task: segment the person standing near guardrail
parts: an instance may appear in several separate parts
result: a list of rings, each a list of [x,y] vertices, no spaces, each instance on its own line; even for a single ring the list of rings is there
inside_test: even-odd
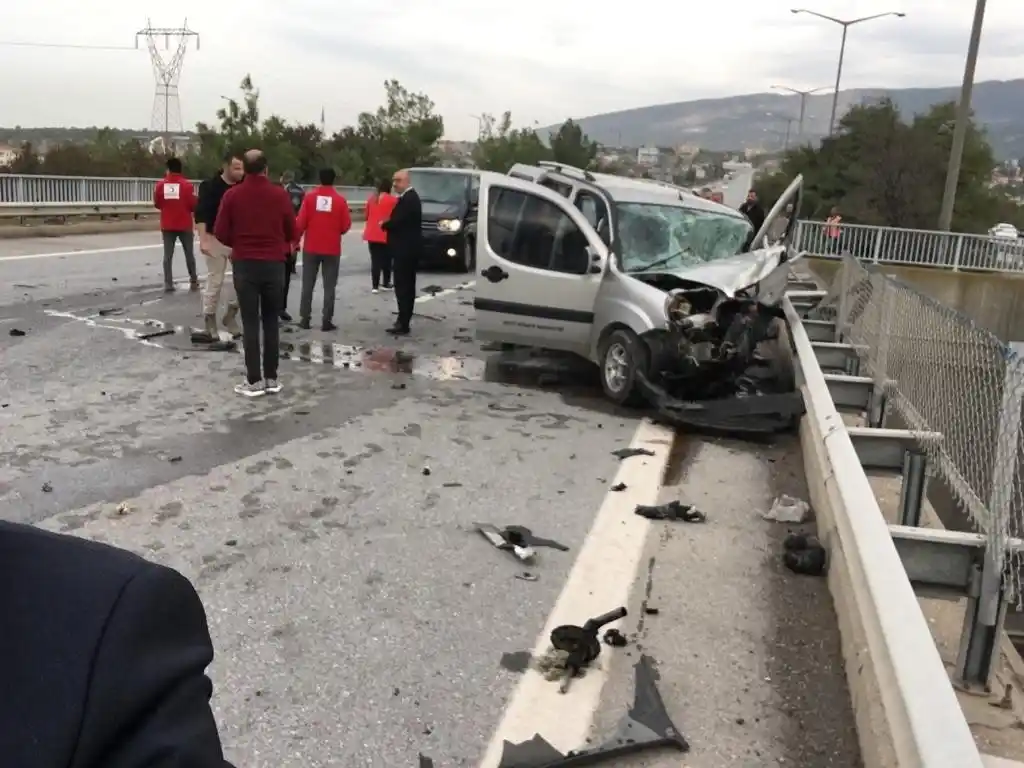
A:
[[[186,265],[190,278],[190,291],[198,291],[199,285],[194,250],[192,218],[196,205],[195,191],[191,182],[183,176],[183,168],[181,160],[176,157],[170,157],[166,162],[167,173],[164,178],[157,183],[154,190],[154,206],[160,211],[160,226],[163,244],[163,265],[164,291],[169,293],[175,290],[172,273],[172,264],[176,242],[180,241],[185,255]]]
[[[842,226],[842,219],[838,207],[831,207],[830,213],[826,221],[826,240],[827,244],[826,253],[840,254]]]
[[[207,279],[202,298],[205,331],[214,341],[217,337],[217,310],[232,250],[214,238],[214,230],[221,202],[227,191],[240,181],[243,175],[242,159],[232,152],[224,156],[221,172],[200,184],[195,219],[199,237],[200,250],[206,259],[207,269]],[[225,328],[236,338],[241,332],[237,322],[238,302],[234,299],[229,301],[222,322]]]
[[[278,374],[280,351],[280,315],[284,291],[287,252],[295,242],[295,217],[288,194],[268,178],[267,159],[261,150],[253,149],[246,152],[243,159],[245,179],[226,193],[220,207],[214,232],[216,239],[232,249],[233,280],[240,307],[243,327],[243,342],[246,378],[234,388],[236,393],[250,398],[281,392]],[[260,334],[261,326],[263,335],[262,356]]]
[[[287,311],[288,296],[290,289],[291,276],[297,274],[297,249],[291,249],[286,255],[286,271],[284,281],[284,293],[281,306],[280,321],[289,322],[293,319]],[[295,216],[297,217],[305,196],[305,189],[294,180],[294,174],[290,171],[285,171],[280,178],[280,183],[289,196]]]
[[[383,289],[391,290],[392,268],[392,258],[388,243],[388,237],[381,225],[383,221],[388,219],[398,199],[391,193],[391,182],[386,180],[379,183],[376,191],[367,200],[365,206],[365,219],[363,238],[368,244],[371,262],[371,289],[373,293],[378,293],[383,278]]]
[[[298,215],[296,225],[296,239],[303,237],[303,260],[299,326],[305,330],[311,327],[312,300],[318,272],[323,270],[323,291],[324,295],[321,330],[326,332],[336,330],[333,320],[336,287],[339,275],[343,235],[351,229],[352,222],[350,209],[347,200],[333,188],[337,175],[332,168],[324,168],[319,173],[320,185],[305,196]]]

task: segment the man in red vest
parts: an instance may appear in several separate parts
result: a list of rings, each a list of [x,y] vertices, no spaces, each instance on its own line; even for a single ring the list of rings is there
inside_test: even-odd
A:
[[[305,329],[311,328],[312,298],[318,273],[322,268],[324,297],[321,330],[326,331],[336,330],[333,320],[336,287],[339,275],[342,236],[350,230],[352,224],[350,208],[346,200],[334,187],[336,176],[334,169],[327,168],[320,171],[319,176],[320,185],[305,196],[300,208],[296,225],[296,243],[304,234],[302,266],[302,284],[299,327]]]
[[[192,216],[196,206],[196,198],[193,184],[182,175],[183,168],[180,158],[172,157],[166,161],[167,173],[165,178],[158,182],[154,190],[154,205],[160,212],[160,226],[163,244],[163,262],[164,290],[168,293],[175,291],[172,274],[172,263],[176,240],[180,241],[185,255],[187,269],[190,277],[190,291],[199,291],[199,285],[193,246],[193,225]]]

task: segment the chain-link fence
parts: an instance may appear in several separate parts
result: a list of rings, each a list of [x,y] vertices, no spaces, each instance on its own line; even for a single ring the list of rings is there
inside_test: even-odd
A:
[[[857,347],[861,375],[870,376],[885,395],[886,424],[921,432],[939,432],[942,441],[925,444],[932,473],[988,539],[995,552],[1004,552],[1007,538],[1024,534],[1024,481],[1020,459],[1024,446],[1021,405],[1024,394],[1024,361],[1005,344],[964,315],[847,254],[825,298],[812,316],[836,322],[844,341]],[[1022,595],[1020,554],[1010,565],[1011,587],[1020,605]]]

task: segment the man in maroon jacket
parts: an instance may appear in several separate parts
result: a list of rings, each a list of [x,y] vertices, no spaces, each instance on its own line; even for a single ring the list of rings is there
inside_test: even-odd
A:
[[[199,285],[194,254],[194,247],[192,215],[196,205],[196,197],[192,183],[183,176],[183,167],[180,158],[172,157],[166,161],[167,173],[164,179],[157,183],[154,192],[154,205],[160,212],[160,226],[163,244],[164,292],[173,292],[175,288],[172,275],[172,262],[176,241],[181,241],[191,282],[190,289],[195,292],[199,289]]]
[[[235,387],[235,392],[248,398],[282,391],[278,378],[279,350],[279,316],[283,300],[286,255],[295,239],[295,218],[288,192],[269,181],[267,161],[262,151],[253,148],[243,155],[244,180],[225,193],[216,218],[214,236],[231,251],[234,284],[242,321],[246,379]],[[262,367],[261,362],[260,327],[263,331]]]

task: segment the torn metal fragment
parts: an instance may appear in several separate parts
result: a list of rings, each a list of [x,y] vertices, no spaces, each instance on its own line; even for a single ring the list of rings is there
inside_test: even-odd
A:
[[[634,513],[649,520],[664,521],[674,521],[690,523],[706,523],[706,515],[694,506],[684,504],[676,499],[665,504],[659,505],[637,505]]]
[[[636,456],[655,456],[654,452],[648,449],[642,448],[625,448],[612,451],[612,455],[620,459],[620,460]]]

